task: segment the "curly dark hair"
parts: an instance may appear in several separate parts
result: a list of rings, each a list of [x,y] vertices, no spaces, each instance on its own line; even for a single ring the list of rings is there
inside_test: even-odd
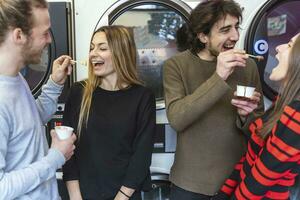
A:
[[[188,33],[188,40],[191,49],[193,53],[198,53],[205,48],[205,44],[204,44],[197,38],[197,34],[200,33],[209,34],[214,24],[221,19],[229,15],[238,18],[240,22],[242,19],[242,9],[239,4],[234,1],[230,0],[209,0],[199,4],[191,13],[189,20]]]

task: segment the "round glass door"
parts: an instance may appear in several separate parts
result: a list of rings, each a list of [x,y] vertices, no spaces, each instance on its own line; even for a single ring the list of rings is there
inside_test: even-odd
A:
[[[38,64],[31,64],[26,66],[21,70],[21,74],[23,75],[29,86],[33,94],[37,93],[47,77],[48,77],[50,69],[49,64],[50,64],[49,49],[50,47],[47,48],[42,51],[41,62]]]
[[[270,99],[273,100],[278,93],[278,90],[280,86],[279,84],[270,80],[269,77],[271,73],[273,68],[277,65],[278,62],[275,57],[276,53],[275,47],[283,43],[287,43],[294,35],[300,31],[300,23],[298,22],[300,18],[300,14],[299,9],[300,5],[300,1],[294,0],[288,0],[286,1],[268,1],[256,16],[249,30],[247,39],[246,44],[247,44],[246,49],[251,54],[258,55],[262,55],[265,59],[262,61],[256,61],[261,78],[263,89],[264,95]]]
[[[52,30],[50,30],[50,34],[52,41],[52,43],[47,46],[42,52],[41,59],[40,63],[36,64],[31,64],[24,66],[24,67],[20,72],[23,76],[27,82],[32,93],[35,98],[37,98],[41,91],[43,84],[47,81],[49,76],[51,72],[52,59],[52,55],[56,56],[55,55],[55,40],[53,36]]]
[[[108,20],[110,25],[123,25],[132,28],[138,53],[138,74],[143,83],[155,93],[156,99],[156,108],[161,109],[165,108],[162,75],[162,66],[164,61],[177,53],[176,33],[179,28],[183,26],[187,20],[191,9],[186,4],[181,1],[176,0],[168,1],[160,1],[156,0],[152,1],[137,0],[135,1],[124,1],[107,11],[108,15]],[[97,27],[104,25],[99,20]],[[102,18],[106,20],[105,13]]]

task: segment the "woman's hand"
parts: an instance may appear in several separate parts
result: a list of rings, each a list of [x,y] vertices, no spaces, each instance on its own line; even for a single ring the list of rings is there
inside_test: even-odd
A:
[[[82,196],[81,195],[79,184],[79,181],[77,180],[73,180],[71,181],[67,181],[66,184],[67,189],[69,194],[70,200],[83,200]]]
[[[114,199],[115,200],[129,200],[129,198],[122,194],[123,193],[118,192]]]
[[[133,194],[135,190],[134,189],[123,186],[122,186],[117,194],[114,199],[115,200],[129,200],[130,198]]]

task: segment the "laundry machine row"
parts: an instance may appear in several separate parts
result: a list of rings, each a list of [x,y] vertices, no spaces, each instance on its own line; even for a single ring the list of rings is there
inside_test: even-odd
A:
[[[177,30],[186,22],[191,11],[201,0],[117,0],[73,0],[59,1],[53,0],[49,2],[52,25],[51,32],[53,43],[45,50],[41,65],[26,66],[22,72],[29,84],[35,97],[39,94],[41,86],[48,78],[54,58],[62,54],[72,55],[77,60],[87,60],[91,36],[96,29],[103,25],[120,24],[133,27],[139,55],[139,74],[148,87],[154,91],[156,96],[157,135],[153,153],[151,169],[154,187],[157,194],[152,194],[144,197],[144,199],[167,199],[166,189],[168,184],[167,178],[174,158],[174,152],[176,148],[176,133],[169,125],[166,115],[163,96],[162,77],[162,65],[165,60],[178,52],[175,39]],[[243,21],[241,25],[240,39],[235,48],[245,49],[248,53],[265,57],[264,62],[257,62],[265,96],[265,105],[268,107],[272,98],[277,94],[278,86],[267,78],[276,63],[275,56],[275,46],[288,40],[291,36],[300,31],[300,26],[297,22],[299,17],[300,0],[295,0],[240,0],[236,1],[243,7]],[[69,88],[72,82],[81,80],[87,77],[87,70],[85,66],[77,65],[71,78],[68,82],[62,95],[57,113],[49,124],[49,128],[61,123],[65,99]],[[299,194],[298,190],[294,189],[292,199],[296,199]],[[160,190],[157,188],[165,188]]]
[[[142,79],[154,92],[156,96],[157,138],[154,147],[154,151],[152,155],[152,160],[151,171],[154,185],[159,182],[163,182],[165,186],[155,187],[153,188],[168,188],[166,178],[168,176],[174,157],[174,152],[176,148],[176,132],[169,126],[165,110],[163,89],[162,82],[162,66],[164,61],[178,52],[176,41],[176,31],[187,21],[192,8],[203,0],[188,0],[121,0],[117,1],[107,0],[100,1],[94,0],[91,1],[75,0],[75,27],[84,27],[76,30],[76,42],[77,48],[76,55],[77,59],[82,60],[86,59],[89,51],[89,44],[92,33],[98,28],[103,25],[121,24],[122,25],[133,27],[139,56],[138,69],[139,74]],[[281,0],[239,0],[238,2],[243,8],[243,21],[241,25],[242,29],[240,35],[240,39],[235,48],[245,49],[252,54],[264,56],[266,62],[257,63],[266,97],[266,107],[270,104],[268,100],[277,92],[277,88],[272,86],[275,84],[266,78],[268,74],[274,65],[272,58],[274,52],[268,48],[284,41],[292,34],[299,30],[299,25],[293,21],[299,18],[296,11],[299,6],[299,1],[295,0],[279,1]],[[87,71],[86,67],[78,66],[76,75],[77,80],[85,79],[87,75]],[[155,191],[161,194],[156,199],[168,199],[167,194],[159,190]],[[161,196],[162,192],[166,197]],[[150,196],[144,198],[154,198]]]

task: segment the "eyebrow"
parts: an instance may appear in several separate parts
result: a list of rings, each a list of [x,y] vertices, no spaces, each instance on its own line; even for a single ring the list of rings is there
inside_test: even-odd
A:
[[[108,44],[106,42],[94,43],[92,41],[91,45],[98,46],[100,46],[104,44]]]
[[[224,30],[229,29],[233,26],[231,25],[226,25],[228,26],[224,26],[219,29],[220,31]],[[240,25],[240,24],[238,21],[235,25],[235,27]]]
[[[231,25],[229,25],[227,26],[222,27],[219,29],[220,31],[225,30],[231,28]]]

